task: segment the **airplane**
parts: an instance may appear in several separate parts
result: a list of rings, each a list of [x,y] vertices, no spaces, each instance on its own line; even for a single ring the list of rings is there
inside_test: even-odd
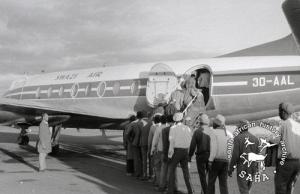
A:
[[[161,102],[169,100],[171,94],[176,88],[181,78],[194,72],[208,71],[210,75],[209,99],[206,105],[206,113],[212,117],[221,114],[225,116],[227,124],[236,123],[241,119],[256,120],[277,116],[279,102],[288,101],[294,104],[296,110],[300,111],[300,56],[252,56],[230,57],[226,56],[217,58],[206,59],[171,61],[128,65],[110,66],[61,72],[43,73],[39,75],[35,75],[14,81],[9,89],[0,100],[0,124],[10,126],[17,126],[22,129],[21,134],[30,126],[37,126],[41,119],[40,115],[45,112],[49,114],[49,125],[55,127],[61,124],[65,128],[118,129],[128,121],[129,116],[141,110],[151,112]],[[300,45],[300,13],[296,11],[300,6],[300,0],[287,0],[281,5],[291,28],[297,47]],[[29,140],[27,135],[23,135],[22,139],[27,145]],[[56,145],[55,150],[59,151],[59,145]]]

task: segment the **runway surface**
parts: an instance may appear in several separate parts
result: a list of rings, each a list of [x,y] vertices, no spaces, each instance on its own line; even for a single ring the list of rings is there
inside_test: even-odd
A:
[[[0,158],[1,162],[0,169],[0,193],[7,194],[17,194],[22,193],[27,194],[51,194],[88,193],[129,194],[147,194],[158,193],[150,182],[144,182],[125,175],[125,152],[122,145],[122,131],[106,131],[106,137],[102,137],[100,130],[84,130],[68,129],[62,130],[62,135],[60,139],[62,148],[57,156],[49,156],[47,160],[48,170],[42,173],[38,172],[38,156],[35,150],[36,133],[37,129],[33,127],[30,136],[31,141],[29,146],[21,146],[17,145],[16,141],[19,131],[15,129],[7,127],[0,127]],[[274,168],[267,168],[267,172],[270,176],[270,180],[263,183],[256,183],[253,187],[252,193],[270,194],[274,192],[273,174]],[[190,169],[192,180],[196,193],[200,193],[200,185],[195,163],[193,160]],[[229,178],[229,189],[231,194],[239,193],[236,181],[236,173],[233,178]],[[181,191],[186,192],[181,172],[179,170],[179,187]],[[300,186],[298,181],[294,193],[300,193]],[[216,182],[216,193],[219,194],[218,185]]]

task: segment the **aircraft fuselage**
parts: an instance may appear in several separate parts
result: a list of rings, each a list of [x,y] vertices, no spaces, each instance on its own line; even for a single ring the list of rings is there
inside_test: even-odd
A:
[[[64,107],[75,111],[70,113],[70,119],[64,122],[65,127],[88,128],[112,128],[127,119],[129,115],[141,110],[152,111],[151,103],[149,81],[152,73],[151,69],[156,63],[145,64],[113,66],[64,72],[45,73],[40,75],[33,76],[14,82],[10,89],[4,96],[5,98],[16,99],[23,101],[32,101],[41,103],[50,107]],[[217,114],[222,114],[226,116],[228,123],[234,123],[242,118],[246,119],[253,120],[276,116],[278,104],[284,101],[288,101],[294,104],[298,111],[300,107],[300,100],[299,96],[300,92],[300,57],[294,56],[289,56],[285,57],[252,57],[207,59],[199,60],[164,62],[163,65],[170,67],[168,72],[163,70],[160,72],[162,77],[166,75],[172,76],[172,74],[178,79],[184,75],[196,70],[204,68],[210,71],[211,75],[210,98],[207,104],[207,113],[213,116]],[[22,112],[17,115],[29,115],[36,116],[40,111],[32,112]],[[171,88],[166,89],[165,97],[167,98],[175,88]],[[9,111],[9,108],[1,106],[1,110]],[[19,109],[17,108],[12,113],[17,114]],[[158,81],[155,86],[160,86]],[[157,77],[159,74],[155,71]],[[57,112],[58,115],[62,113]]]

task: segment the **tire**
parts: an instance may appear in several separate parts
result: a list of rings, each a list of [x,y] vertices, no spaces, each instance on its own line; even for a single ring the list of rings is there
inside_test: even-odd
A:
[[[52,152],[49,154],[53,155],[57,155],[59,152],[59,148],[60,150],[59,145],[59,144],[52,147]]]
[[[29,143],[29,137],[26,135],[25,135],[21,137],[21,143],[20,141],[19,145],[28,145]]]

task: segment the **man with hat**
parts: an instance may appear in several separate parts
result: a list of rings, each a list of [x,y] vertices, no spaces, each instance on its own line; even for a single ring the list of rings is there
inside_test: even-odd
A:
[[[194,193],[191,183],[190,178],[188,166],[188,151],[191,140],[192,133],[189,127],[183,124],[182,121],[183,117],[183,113],[175,113],[173,117],[173,119],[176,123],[175,125],[170,128],[169,139],[170,143],[168,157],[171,158],[170,165],[170,174],[167,193],[172,194],[174,193],[175,187],[175,170],[178,164],[180,163],[182,169],[185,182],[188,192],[190,194]]]
[[[172,105],[176,108],[176,112],[179,112],[181,109],[183,105],[183,101],[184,95],[181,85],[182,82],[180,80],[177,86],[176,90],[171,93],[170,100],[169,104],[174,104]]]
[[[132,140],[132,147],[134,162],[134,173],[135,177],[140,178],[141,178],[143,174],[142,169],[142,160],[140,143],[141,131],[144,125],[144,124],[142,121],[143,116],[143,112],[139,111],[138,110],[136,117],[137,120],[133,122],[132,127],[126,132],[129,134],[131,134]]]
[[[207,182],[206,177],[208,170],[208,161],[210,154],[210,148],[212,136],[214,136],[213,132],[209,127],[210,121],[208,115],[204,114],[202,114],[199,119],[200,121],[200,128],[196,129],[193,135],[190,146],[190,148],[189,155],[190,161],[196,150],[196,158],[197,168],[202,188],[204,194],[208,193],[207,192]]]
[[[215,183],[218,176],[219,179],[219,183],[220,193],[224,194],[228,194],[228,190],[227,181],[228,175],[227,175],[229,163],[228,159],[227,150],[227,143],[233,136],[230,132],[226,130],[225,123],[225,117],[221,115],[217,115],[215,119],[213,120],[214,136],[210,142],[210,149],[211,147],[208,166],[209,171],[208,180],[208,189],[207,193],[210,194],[214,194],[215,192]]]
[[[142,161],[142,167],[143,175],[142,180],[146,180],[148,179],[148,175],[147,166],[149,158],[148,153],[148,149],[151,149],[149,148],[148,147],[148,140],[150,129],[152,125],[152,123],[150,119],[150,113],[143,112],[143,119],[141,119],[141,121],[143,125],[141,129],[140,142],[141,151]]]
[[[150,153],[151,151],[154,134],[157,129],[161,124],[160,118],[161,116],[161,114],[155,114],[153,117],[152,127],[151,125],[148,137],[148,155],[150,160],[149,163],[149,176],[150,180],[154,182],[155,185],[156,179],[155,181],[154,170],[154,159],[151,155]]]
[[[160,118],[161,124],[162,125],[158,126],[154,133],[150,155],[153,156],[154,160],[154,167],[155,171],[156,183],[155,183],[159,188],[161,180],[160,173],[161,175],[161,170],[163,154],[163,149],[162,134],[162,130],[167,127],[168,127],[166,115],[162,115]]]
[[[278,194],[293,193],[294,187],[298,176],[300,172],[300,165],[299,161],[300,157],[300,150],[299,152],[300,144],[300,124],[292,119],[291,117],[294,112],[294,108],[292,104],[288,103],[281,103],[279,106],[279,115],[282,121],[279,129],[280,135],[281,133],[280,139],[277,139],[277,143],[279,143],[279,158],[276,165],[275,184],[275,193]],[[285,161],[281,160],[284,154],[286,155]],[[280,141],[285,143],[285,149],[280,142]]]
[[[234,138],[234,142],[232,155],[229,168],[228,174],[231,178],[233,170],[235,165],[237,169],[237,181],[240,193],[243,194],[249,194],[252,186],[253,181],[252,180],[247,178],[249,174],[253,178],[258,169],[256,161],[249,164],[245,163],[245,158],[239,157],[242,155],[247,155],[251,153],[259,154],[259,141],[257,137],[248,132],[249,125],[249,121],[245,120],[241,120],[238,128],[236,129],[241,132]],[[251,144],[248,143],[251,142]]]
[[[205,103],[206,105],[209,99],[209,94],[210,80],[210,76],[211,76],[209,71],[208,70],[204,70],[206,71],[201,72],[198,78],[197,83],[198,81],[198,86],[202,91],[204,98]]]

